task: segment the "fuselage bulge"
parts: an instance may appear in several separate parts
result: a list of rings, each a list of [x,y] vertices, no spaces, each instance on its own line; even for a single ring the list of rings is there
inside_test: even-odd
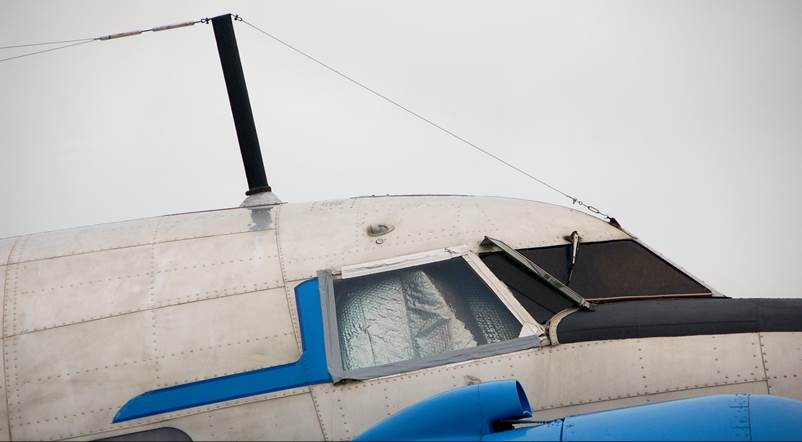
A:
[[[246,207],[174,215],[0,239],[0,291],[3,295],[2,383],[0,438],[16,440],[96,439],[127,435],[160,437],[167,434],[199,440],[350,439],[390,414],[428,397],[459,386],[495,380],[518,379],[530,399],[535,418],[543,419],[671,399],[725,393],[772,394],[802,400],[802,306],[795,300],[737,300],[723,297],[616,226],[568,208],[518,199],[463,196],[390,196]]]

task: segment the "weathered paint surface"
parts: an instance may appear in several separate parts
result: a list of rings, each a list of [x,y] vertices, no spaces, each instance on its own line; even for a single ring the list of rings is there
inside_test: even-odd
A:
[[[769,394],[774,394],[802,400],[802,333],[759,333],[760,340],[763,356],[763,360],[767,378]]]
[[[532,406],[535,418],[546,419],[577,413],[662,400],[723,392],[767,393],[767,379],[762,365],[757,333],[716,335],[600,341],[565,344],[492,357],[343,386],[322,385],[313,387],[322,411],[324,430],[330,439],[342,439],[355,436],[379,420],[403,408],[435,394],[476,380],[487,381],[515,378],[522,383]],[[362,407],[361,401],[365,398],[374,398],[373,407]],[[799,340],[802,334],[794,333]]]
[[[517,377],[524,385],[539,418],[672,398],[723,392],[768,392],[802,399],[802,336],[798,333],[772,333],[639,339],[557,345],[356,383],[296,388],[115,424],[111,418],[127,400],[148,390],[296,361],[300,355],[300,338],[293,288],[321,270],[462,244],[476,251],[485,234],[517,248],[565,244],[564,236],[577,229],[586,242],[630,238],[625,232],[574,210],[530,201],[483,197],[415,196],[352,199],[192,213],[66,230],[0,240],[0,292],[2,296],[2,385],[0,401],[0,439],[90,439],[164,426],[177,427],[196,439],[339,439],[354,436],[377,420],[418,400],[477,378],[483,381]],[[378,222],[396,227],[380,241],[367,235],[367,226]]]
[[[360,198],[299,204],[288,204],[281,207],[280,247],[287,280],[294,280],[314,277],[318,270],[326,269],[463,244],[476,248],[485,235],[500,238],[515,248],[565,244],[566,231],[579,230],[586,236],[586,242],[630,238],[624,232],[596,219],[579,212],[557,206],[512,199],[472,197],[389,197],[385,198]],[[367,226],[378,223],[395,226],[394,231],[382,237],[381,244],[367,234]]]

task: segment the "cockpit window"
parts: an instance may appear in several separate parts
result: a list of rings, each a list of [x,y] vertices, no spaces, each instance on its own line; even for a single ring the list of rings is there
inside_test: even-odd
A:
[[[583,243],[578,248],[574,267],[569,283],[568,278],[572,260],[572,248],[570,244],[540,248],[518,249],[520,253],[562,282],[588,300],[651,296],[709,294],[712,292],[634,240],[617,240],[613,241]],[[570,303],[516,267],[515,263],[500,252],[481,254],[481,259],[498,277],[508,285],[519,300],[539,323],[563,308],[569,307]]]
[[[338,328],[344,369],[351,370],[436,355],[442,353],[517,338],[522,326],[481,279],[469,267],[462,258],[453,259],[392,271],[343,280],[335,281],[334,286]]]
[[[533,335],[531,327],[521,322],[463,256],[442,260],[358,276],[331,279],[333,294],[329,299],[334,304],[326,306],[329,331],[327,338],[332,341],[337,340],[338,348],[333,349],[327,344],[327,353],[336,353],[333,365],[331,357],[329,367],[334,379],[362,379],[468,359],[482,353],[494,354],[538,345],[539,340]],[[520,335],[528,338],[518,343]]]

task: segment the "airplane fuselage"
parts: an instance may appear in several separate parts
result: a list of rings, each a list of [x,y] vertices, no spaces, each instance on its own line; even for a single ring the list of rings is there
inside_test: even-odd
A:
[[[573,231],[581,234],[577,272],[588,244],[624,244],[649,250],[625,230],[571,209],[524,200],[462,196],[401,196],[356,198],[300,204],[279,204],[182,214],[0,239],[0,291],[3,295],[3,387],[0,393],[0,438],[18,440],[95,439],[167,427],[182,431],[193,439],[350,439],[388,415],[438,392],[472,383],[515,378],[524,386],[537,419],[676,398],[733,392],[770,394],[802,399],[802,324],[795,330],[758,324],[741,329],[711,327],[667,332],[671,323],[646,333],[643,323],[618,340],[600,331],[598,340],[581,318],[605,315],[614,305],[668,299],[731,301],[669,263],[692,293],[645,293],[628,300],[606,294],[594,312],[575,306],[546,314],[521,302],[519,290],[486,257],[500,251],[481,242],[489,236],[520,251],[568,245]],[[429,303],[411,300],[410,293],[448,292],[440,263],[450,263],[472,276],[485,294],[477,314],[475,299],[456,307],[450,293]],[[125,406],[143,395],[168,388],[196,396],[168,397],[185,405],[161,408],[145,400],[142,414],[125,417]],[[227,385],[254,373],[264,375],[242,383],[236,396],[195,386]],[[373,292],[399,294],[377,312]],[[299,304],[316,297],[322,324]],[[326,348],[322,359],[312,360],[314,350]],[[576,291],[592,301],[594,293]]]

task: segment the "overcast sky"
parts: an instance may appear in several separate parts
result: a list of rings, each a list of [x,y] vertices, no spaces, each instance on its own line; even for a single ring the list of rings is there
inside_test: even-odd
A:
[[[581,2],[487,1],[212,2],[6,1],[0,2],[0,45],[91,37],[235,12],[368,85],[549,182],[610,212],[632,233],[726,295],[738,297],[802,297],[802,235],[799,228],[802,200],[802,1],[585,1]],[[199,24],[194,27],[86,45],[0,64],[0,237],[172,213],[236,206],[241,202],[246,185],[211,26]],[[447,193],[510,196],[570,205],[568,200],[503,167],[239,23],[235,27],[270,183],[278,196],[288,203],[374,194]],[[20,54],[23,50],[0,50],[0,58]]]

